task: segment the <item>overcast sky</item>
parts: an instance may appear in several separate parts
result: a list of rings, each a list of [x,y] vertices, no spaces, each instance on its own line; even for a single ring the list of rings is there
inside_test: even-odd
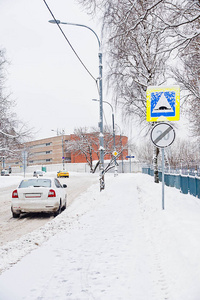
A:
[[[6,58],[10,61],[10,65],[7,69],[7,80],[6,85],[9,91],[12,92],[11,98],[16,101],[15,111],[20,119],[27,123],[30,127],[34,127],[37,132],[35,138],[39,139],[55,135],[51,130],[64,129],[66,134],[72,134],[75,127],[94,126],[98,126],[99,118],[99,103],[90,100],[94,98],[99,98],[95,82],[88,74],[77,59],[62,35],[57,26],[48,22],[52,18],[43,1],[41,0],[20,0],[16,1],[10,0],[0,0],[0,47],[6,49]],[[62,28],[73,46],[76,50],[94,77],[97,78],[99,74],[98,45],[95,35],[87,29],[73,26],[62,25]],[[101,36],[100,26],[89,16],[83,11],[83,9],[72,0],[48,0],[46,1],[57,19],[66,22],[80,23],[92,27],[99,37]],[[111,125],[111,107],[104,105],[104,109],[106,117],[107,123]],[[104,95],[104,100],[109,101],[111,99],[106,99]]]

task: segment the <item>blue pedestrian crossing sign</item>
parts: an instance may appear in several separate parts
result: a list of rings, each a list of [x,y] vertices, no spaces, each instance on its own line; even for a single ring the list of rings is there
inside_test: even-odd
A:
[[[147,89],[147,96],[146,117],[147,121],[151,122],[158,121],[178,121],[180,117],[180,87],[178,86],[149,86]]]

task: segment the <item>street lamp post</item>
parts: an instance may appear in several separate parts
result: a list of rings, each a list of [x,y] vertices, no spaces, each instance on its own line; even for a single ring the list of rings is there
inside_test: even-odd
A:
[[[63,169],[64,172],[65,168],[65,164],[64,161],[65,163],[64,150],[64,130],[62,130],[62,157]]]
[[[5,157],[3,155],[2,162],[2,168],[5,169]]]
[[[123,151],[122,144],[122,140],[121,127],[120,129],[119,125],[115,124],[115,126],[117,126],[119,128],[120,132],[120,140],[121,152],[122,166],[122,173],[124,173],[123,160]]]
[[[114,113],[113,106],[108,102],[104,100],[103,102],[107,104],[111,107],[112,111],[112,121],[113,137],[113,150],[116,151],[116,147],[115,132],[115,126],[114,117]],[[114,176],[117,176],[118,175],[117,171],[117,167],[116,156],[114,157],[115,167],[115,171]],[[95,101],[99,101],[100,100],[94,99],[91,100]]]
[[[100,132],[99,138],[100,144],[100,149],[99,147],[100,153],[100,191],[104,189],[105,185],[104,178],[104,144],[103,125],[103,96],[102,77],[102,60],[101,43],[98,36],[95,31],[91,28],[85,25],[81,24],[65,22],[61,22],[60,20],[51,20],[48,22],[55,24],[59,24],[77,26],[86,28],[90,30],[96,37],[98,42],[99,48],[99,94],[100,99],[99,104],[100,116],[100,120],[99,124]]]

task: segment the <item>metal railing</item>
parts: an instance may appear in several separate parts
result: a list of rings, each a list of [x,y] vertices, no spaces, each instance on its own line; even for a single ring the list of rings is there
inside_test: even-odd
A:
[[[196,197],[200,198],[200,181],[199,172],[196,171],[198,170],[187,170],[187,174],[183,174],[186,173],[186,170],[182,170],[178,169],[180,170],[165,170],[164,179],[165,185],[170,187],[174,187],[178,189],[184,194],[190,194]],[[154,171],[152,167],[142,167],[142,173],[147,174],[152,176],[154,175]],[[162,173],[163,172],[159,171],[159,180],[162,181]]]

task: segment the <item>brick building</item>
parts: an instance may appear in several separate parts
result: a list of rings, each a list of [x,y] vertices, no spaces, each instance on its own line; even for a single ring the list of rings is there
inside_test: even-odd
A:
[[[25,143],[22,148],[22,152],[16,160],[16,158],[12,159],[6,160],[6,166],[9,166],[8,165],[12,167],[17,166],[19,166],[23,164],[23,154],[24,150],[26,152],[27,160],[27,165],[31,166],[32,165],[40,165],[53,164],[57,164],[62,162],[62,157],[65,157],[65,162],[71,162],[71,154],[69,153],[64,153],[64,147],[65,143],[70,140],[70,135],[59,135],[61,136],[56,136],[54,137],[37,140]]]
[[[68,163],[86,163],[87,161],[85,156],[79,151],[67,151],[67,143],[70,141],[77,140],[77,136],[73,134],[69,135],[61,135],[49,138],[28,142],[23,145],[22,152],[17,159],[6,159],[6,166],[14,167],[19,166],[23,164],[23,154],[25,150],[27,159],[27,166],[38,165],[59,164],[63,162]],[[116,135],[116,150],[120,153],[123,146],[123,159],[125,159],[128,154],[128,151],[125,146],[129,139],[125,136],[120,136]],[[92,160],[98,160],[98,152],[99,144],[98,135],[90,134],[86,134],[92,138],[93,143]],[[113,143],[110,139],[110,149],[109,154],[105,155],[105,160],[110,159],[112,155],[113,147]],[[118,158],[122,160],[122,155]],[[105,137],[105,143],[107,142]]]
[[[90,144],[92,149],[91,153],[88,153],[87,155],[91,155],[92,161],[100,160],[99,159],[99,133],[95,134],[93,133],[89,133],[85,135],[88,140],[88,144]],[[128,150],[126,146],[128,142],[128,138],[126,136],[122,136],[116,135],[115,138],[116,149],[118,153],[122,153],[119,157],[118,159],[124,159],[125,161],[127,154],[128,156]],[[106,135],[105,133],[104,138],[104,146],[107,150],[108,154],[105,154],[104,159],[105,160],[110,160],[112,155],[113,149],[113,139],[111,135],[110,134]],[[85,155],[80,152],[82,151],[75,151],[71,152],[71,162],[74,163],[85,163],[86,161],[86,154]],[[75,135],[71,135],[70,138],[71,142],[72,140],[76,140],[79,138]]]

